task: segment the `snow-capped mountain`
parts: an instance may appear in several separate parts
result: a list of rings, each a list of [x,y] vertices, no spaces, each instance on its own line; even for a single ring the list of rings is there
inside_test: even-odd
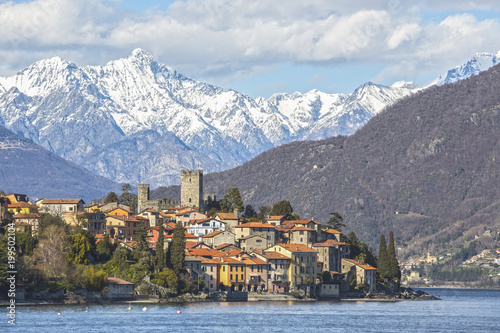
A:
[[[0,124],[63,157],[115,181],[133,183],[145,182],[156,186],[177,183],[180,168],[202,168],[206,171],[218,171],[234,167],[275,146],[295,140],[321,139],[340,134],[351,134],[386,106],[422,88],[407,82],[399,82],[389,87],[370,83],[363,84],[351,94],[328,94],[315,90],[302,94],[276,94],[268,99],[250,97],[232,90],[223,89],[188,78],[168,67],[154,61],[152,55],[141,49],[135,49],[129,57],[109,62],[104,66],[91,66],[79,67],[58,57],[39,61],[12,76],[0,79]],[[488,56],[483,54],[466,68],[456,70],[448,76],[456,78],[486,69]]]

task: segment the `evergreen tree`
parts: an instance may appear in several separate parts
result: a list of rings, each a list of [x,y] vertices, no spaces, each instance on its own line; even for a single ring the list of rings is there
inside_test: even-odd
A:
[[[35,247],[36,243],[36,239],[32,236],[30,232],[16,232],[16,239],[17,251],[18,255],[26,255],[31,256]]]
[[[293,213],[293,208],[291,204],[288,200],[283,200],[279,202],[274,204],[270,213],[271,216],[285,216],[285,219],[288,220],[292,219]]]
[[[328,227],[341,232],[342,231],[342,227],[343,227],[347,226],[343,223],[343,218],[339,213],[335,212],[330,212],[329,215],[333,215],[332,216],[327,223]]]
[[[380,241],[379,253],[377,263],[377,272],[380,276],[382,278],[388,278],[389,261],[386,244],[385,236],[382,233]]]
[[[165,257],[164,242],[164,231],[163,224],[160,224],[158,238],[156,244],[156,270],[157,272],[161,272],[165,267],[166,263]]]
[[[106,261],[110,260],[114,250],[114,247],[110,240],[108,236],[107,235],[97,244],[97,248],[96,251],[98,256],[98,260],[102,261]]]
[[[252,218],[256,216],[257,214],[252,205],[247,205],[245,208],[245,212],[244,214],[245,218]]]
[[[185,262],[185,232],[184,228],[180,222],[176,224],[173,233],[173,239],[171,244],[169,248],[171,265],[176,274],[179,275],[184,266]]]
[[[117,194],[114,192],[109,192],[104,201],[105,203],[118,202],[119,202],[119,198]]]
[[[266,216],[270,213],[272,209],[270,206],[266,205],[259,207],[259,212],[257,215],[257,219],[260,220],[264,221],[266,220]]]
[[[388,277],[396,281],[400,281],[401,274],[399,264],[396,255],[394,239],[393,231],[390,231],[389,242],[387,249],[388,263]]]
[[[149,251],[149,246],[147,240],[147,231],[144,222],[139,222],[139,225],[137,230],[136,239],[136,249],[138,252],[142,252]]]
[[[231,188],[224,197],[220,203],[222,209],[227,212],[232,212],[235,210],[233,209],[238,209],[239,212],[243,212],[244,208],[243,202],[238,188]]]

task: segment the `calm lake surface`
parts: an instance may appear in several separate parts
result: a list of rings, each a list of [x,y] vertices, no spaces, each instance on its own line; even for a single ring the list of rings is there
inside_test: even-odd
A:
[[[132,305],[132,310],[128,311],[128,305],[90,305],[87,313],[84,306],[17,306],[16,327],[8,325],[5,310],[0,325],[0,332],[157,332],[350,332],[500,332],[500,290],[440,289],[422,289],[431,294],[442,297],[442,301],[357,302],[259,302],[225,303],[202,303],[178,305],[147,305],[147,312],[142,311],[143,305]],[[182,315],[176,313],[180,308]]]

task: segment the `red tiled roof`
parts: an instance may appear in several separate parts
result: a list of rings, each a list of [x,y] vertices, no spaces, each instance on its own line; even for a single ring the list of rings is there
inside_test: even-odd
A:
[[[217,250],[209,248],[189,248],[191,249],[186,249],[187,254],[193,256],[216,257],[219,257],[223,255],[223,253]]]
[[[81,200],[83,203],[83,200],[81,199],[43,199],[43,204],[78,204]]]
[[[223,220],[235,220],[239,219],[233,214],[235,213],[217,213],[218,216]]]
[[[194,235],[190,234],[186,232],[185,233],[185,238],[188,239],[198,239],[198,237]],[[173,234],[165,236],[165,238],[173,238]]]
[[[290,260],[291,258],[288,257],[278,252],[274,251],[262,251],[260,254],[269,260],[274,259]],[[260,252],[255,251],[258,253]]]
[[[216,249],[218,250],[222,250],[224,248],[231,246],[236,246],[236,245],[229,243],[225,244],[223,244],[218,246]]]
[[[43,215],[42,214],[34,213],[30,213],[28,214],[17,214],[12,217],[15,219],[32,218],[39,218]]]
[[[343,233],[334,229],[322,229],[323,232],[334,234],[341,234]]]
[[[295,226],[297,227],[293,227],[290,231],[316,231],[315,229],[309,228],[302,226]]]
[[[264,261],[258,258],[249,258],[241,260],[247,265],[266,265],[268,264]]]
[[[238,225],[233,228],[264,228],[275,229],[276,227],[272,225],[267,223],[253,222],[249,222],[239,225]]]
[[[366,270],[375,270],[378,268],[368,265],[370,264],[362,264],[352,259],[343,259],[356,265]]]
[[[213,238],[213,237],[218,235],[224,232],[226,230],[221,230],[219,231],[215,231],[211,233],[204,236],[202,237],[205,238]]]
[[[268,220],[280,220],[285,216],[269,216]]]
[[[235,264],[242,265],[245,264],[241,261],[233,258],[227,257],[222,257],[222,260],[220,262],[224,264]]]
[[[117,285],[134,285],[132,284],[134,283],[130,282],[114,277],[108,277],[108,284]]]
[[[8,208],[33,208],[37,207],[37,206],[30,204],[32,203],[21,201],[16,203],[8,204]]]
[[[334,240],[330,239],[320,243],[315,243],[314,242],[313,247],[335,247],[341,245],[339,246],[345,245],[349,245],[349,244],[342,242],[341,242]]]
[[[310,248],[307,246],[303,244],[277,244],[283,247],[292,252],[313,252],[317,253],[319,251]]]

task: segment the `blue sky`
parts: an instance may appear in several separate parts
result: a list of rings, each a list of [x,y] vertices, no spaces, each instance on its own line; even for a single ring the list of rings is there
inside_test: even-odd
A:
[[[167,65],[192,78],[226,88],[234,89],[254,97],[268,97],[277,92],[306,92],[315,88],[328,93],[350,93],[357,87],[367,81],[389,85],[401,80],[424,84],[450,69],[465,62],[477,52],[497,53],[500,49],[500,6],[496,0],[471,1],[425,0],[414,2],[400,0],[348,0],[287,0],[286,4],[273,0],[193,0],[175,1],[63,0],[0,1],[0,76],[11,75],[40,59],[58,56],[81,65],[102,65],[113,59],[125,57],[135,48],[140,47],[153,54],[156,60]]]

